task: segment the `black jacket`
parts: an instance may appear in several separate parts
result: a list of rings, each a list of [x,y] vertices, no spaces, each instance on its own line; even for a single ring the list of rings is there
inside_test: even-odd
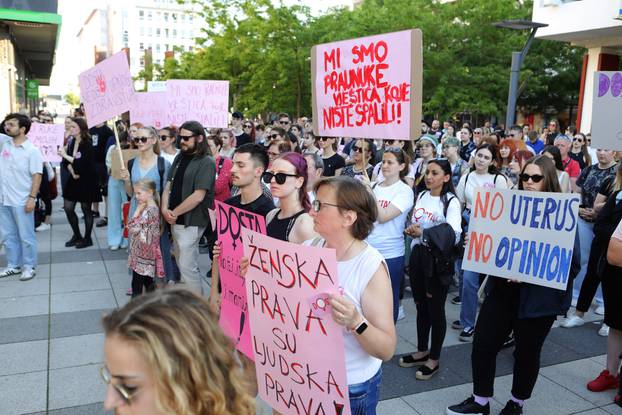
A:
[[[436,277],[442,285],[449,285],[454,272],[454,250],[456,234],[452,227],[447,223],[443,223],[436,226],[423,230],[422,236],[423,246],[430,254],[421,259],[426,263],[420,264],[425,273],[426,287],[430,287],[431,280]]]

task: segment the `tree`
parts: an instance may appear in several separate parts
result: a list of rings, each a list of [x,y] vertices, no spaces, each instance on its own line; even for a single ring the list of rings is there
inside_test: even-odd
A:
[[[80,102],[80,98],[76,94],[72,92],[68,92],[63,98],[65,102],[66,102],[73,107],[79,106]]]

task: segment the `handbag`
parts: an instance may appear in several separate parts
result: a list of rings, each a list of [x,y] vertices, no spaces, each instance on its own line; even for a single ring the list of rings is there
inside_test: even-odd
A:
[[[127,226],[130,207],[130,202],[124,202],[122,205],[122,212],[124,229],[123,230],[123,238],[128,238],[129,234],[129,231]]]

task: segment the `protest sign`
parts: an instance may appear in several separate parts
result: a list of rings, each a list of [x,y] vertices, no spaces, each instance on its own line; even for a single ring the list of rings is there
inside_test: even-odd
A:
[[[612,150],[622,150],[622,105],[622,72],[604,71],[594,73],[594,90],[592,112],[592,123],[591,127],[592,139],[592,148]]]
[[[350,414],[344,347],[343,328],[334,322],[328,301],[329,294],[340,294],[335,250],[289,243],[265,236],[247,229],[242,229],[245,256],[249,259],[246,286],[258,387],[261,398],[282,414]]]
[[[221,294],[221,304],[219,324],[223,330],[234,342],[236,348],[251,359],[253,359],[245,284],[244,278],[240,274],[240,260],[244,255],[241,232],[244,227],[265,234],[266,228],[264,217],[226,204],[215,200],[217,238],[221,245],[221,250],[218,262],[220,281],[222,289]]]
[[[61,158],[57,152],[63,146],[65,129],[63,124],[54,124],[32,123],[29,133],[27,134],[29,141],[35,145],[40,151],[45,162],[61,162]]]
[[[580,196],[576,194],[520,191],[514,190],[477,188],[469,223],[468,233],[469,241],[464,253],[462,269],[562,290],[566,289],[571,265],[578,219],[578,209],[580,202]]]
[[[135,94],[126,54],[122,51],[99,63],[92,68],[79,75],[80,90],[81,98],[85,108],[88,126],[91,127],[113,118],[129,110],[135,99]]]
[[[422,57],[422,32],[418,29],[404,31],[317,45],[311,50],[313,128],[315,136],[350,137],[394,139],[412,139],[420,136],[421,128],[422,81],[423,66]]]
[[[206,128],[227,128],[228,124],[228,104],[229,82],[225,81],[199,80],[167,80],[167,98],[170,124],[179,126],[186,121],[194,120],[199,122]]]
[[[110,153],[111,157],[111,177],[114,179],[121,180],[121,175],[120,170],[122,166],[126,168],[129,160],[133,159],[138,156],[138,150],[132,149],[126,149],[121,151],[123,159],[123,164],[121,161],[119,151],[115,150]]]
[[[147,91],[150,92],[166,92],[166,81],[148,81],[147,84]]]
[[[166,92],[138,92],[136,95],[136,99],[130,110],[130,119],[132,123],[139,122],[147,126],[152,126],[158,129],[160,129],[168,125],[168,109],[166,99]]]

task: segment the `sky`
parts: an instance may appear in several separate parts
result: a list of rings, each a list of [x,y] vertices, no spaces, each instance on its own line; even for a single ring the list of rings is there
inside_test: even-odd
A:
[[[43,87],[42,92],[49,94],[65,94],[71,90],[78,93],[77,71],[75,68],[78,60],[75,55],[77,44],[77,34],[86,18],[95,6],[85,7],[84,4],[95,5],[97,1],[91,0],[58,0],[58,12],[63,18],[60,38],[57,47],[55,64],[53,68],[50,87]],[[352,0],[283,0],[284,5],[290,5],[301,3],[310,7],[313,15],[318,15],[332,7],[339,6],[352,7]]]

